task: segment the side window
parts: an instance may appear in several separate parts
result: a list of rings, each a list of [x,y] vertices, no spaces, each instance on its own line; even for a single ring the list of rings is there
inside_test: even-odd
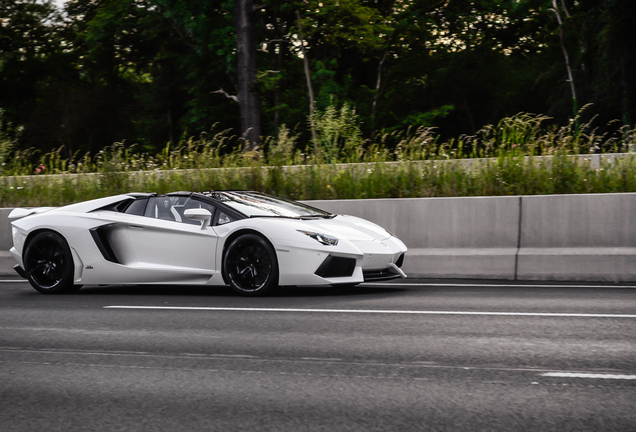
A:
[[[195,225],[200,225],[200,222],[185,217],[185,210],[189,209],[200,208],[208,210],[212,214],[211,221],[214,219],[215,210],[214,206],[199,200],[190,198],[189,196],[159,196],[150,199],[145,209],[144,216],[159,219],[166,220]]]
[[[215,210],[214,206],[199,200],[190,198],[189,196],[161,196],[150,198],[148,204],[145,209],[144,216],[159,219],[166,220],[195,225],[200,225],[199,221],[193,220],[185,217],[185,210],[190,209],[200,208],[208,210],[211,214],[210,223],[214,218]]]
[[[190,209],[194,209],[198,208],[208,210],[211,214],[211,218],[208,224],[211,225],[215,214],[216,208],[212,205],[196,199],[188,198],[190,197],[185,198],[181,198],[182,203],[175,205],[178,212],[183,216],[182,218],[184,223],[200,225],[200,222],[186,218],[184,214],[185,210]]]
[[[217,220],[215,225],[222,225],[233,221],[236,219],[224,212],[219,210],[218,220]]]
[[[159,219],[166,220],[195,225],[200,225],[200,221],[192,220],[184,216],[187,209],[203,209],[208,210],[211,214],[210,225],[222,225],[236,220],[236,218],[222,210],[218,210],[214,205],[205,202],[188,196],[159,196],[148,199],[145,207],[144,216]],[[130,210],[125,213],[140,214],[144,206],[140,203],[135,202],[129,208]],[[135,209],[131,208],[135,205]]]
[[[174,201],[173,197],[162,196],[150,198],[145,210],[144,216],[164,220],[181,222],[182,218],[174,207]]]
[[[124,213],[133,215],[142,216],[144,215],[145,209],[148,202],[148,198],[142,198],[134,201],[128,206],[124,212]]]

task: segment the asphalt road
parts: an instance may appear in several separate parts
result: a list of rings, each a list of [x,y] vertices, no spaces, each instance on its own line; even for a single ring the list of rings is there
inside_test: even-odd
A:
[[[5,280],[0,283],[0,431],[315,431],[636,431],[636,287],[512,285],[466,281],[405,280],[400,284],[373,284],[343,291],[330,288],[285,289],[274,296],[262,298],[236,298],[227,289],[183,287],[88,287],[73,295],[48,296],[37,293],[25,282]]]

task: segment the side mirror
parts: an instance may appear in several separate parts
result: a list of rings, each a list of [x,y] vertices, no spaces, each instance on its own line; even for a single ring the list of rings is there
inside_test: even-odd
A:
[[[194,220],[201,221],[201,228],[202,230],[206,228],[212,216],[209,210],[198,208],[193,208],[189,209],[185,209],[184,216],[189,219]]]

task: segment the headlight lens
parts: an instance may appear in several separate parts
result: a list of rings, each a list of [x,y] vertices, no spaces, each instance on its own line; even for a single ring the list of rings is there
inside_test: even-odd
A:
[[[338,239],[332,236],[315,232],[311,232],[300,230],[297,231],[310,237],[315,240],[324,245],[331,246],[336,246],[338,243]]]

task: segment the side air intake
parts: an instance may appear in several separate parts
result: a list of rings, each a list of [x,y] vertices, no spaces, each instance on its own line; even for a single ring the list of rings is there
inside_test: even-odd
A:
[[[90,233],[98,248],[105,260],[115,263],[119,264],[120,263],[117,259],[111,246],[108,240],[110,231],[111,231],[114,225],[105,225],[98,227],[90,229]]]
[[[347,277],[352,276],[356,265],[356,258],[349,258],[332,256],[328,256],[315,273],[317,275],[324,278]]]

